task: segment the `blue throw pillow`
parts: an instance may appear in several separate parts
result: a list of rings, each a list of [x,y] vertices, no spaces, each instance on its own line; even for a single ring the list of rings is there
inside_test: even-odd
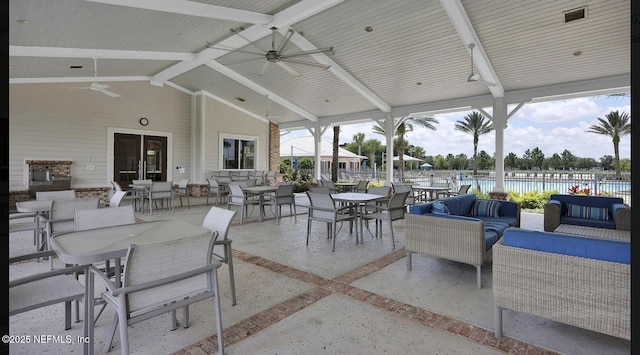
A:
[[[431,212],[435,214],[441,214],[448,215],[450,214],[448,209],[446,205],[441,201],[437,200],[432,203],[432,208]]]
[[[571,204],[567,203],[567,216],[570,217],[584,218],[588,219],[601,220],[610,220],[609,212],[609,208],[598,207],[594,207]]]
[[[480,216],[493,217],[498,218],[499,216],[498,212],[501,206],[501,202],[492,200],[485,200],[477,199],[474,204],[472,211],[472,216]]]

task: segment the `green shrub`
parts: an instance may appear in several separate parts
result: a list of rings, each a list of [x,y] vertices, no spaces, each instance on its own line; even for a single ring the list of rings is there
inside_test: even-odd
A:
[[[286,171],[283,175],[283,181],[288,182],[292,182],[294,186],[294,192],[296,193],[308,191],[310,186],[314,184],[314,179],[311,173],[307,171],[301,170],[295,169],[297,170],[290,170]]]
[[[540,193],[541,192],[535,191],[527,192],[522,195],[516,192],[509,191],[509,200],[520,203],[522,209],[543,209],[544,205],[549,199],[551,194],[555,194],[559,192],[555,191],[548,191]]]

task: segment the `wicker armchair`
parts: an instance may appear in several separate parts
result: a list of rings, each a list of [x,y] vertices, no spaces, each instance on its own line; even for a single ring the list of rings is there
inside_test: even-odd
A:
[[[410,271],[412,267],[412,253],[419,253],[472,265],[477,268],[477,287],[481,289],[481,267],[483,263],[491,259],[491,249],[487,250],[485,244],[485,231],[484,222],[479,220],[473,221],[466,219],[448,218],[423,215],[409,214],[405,216],[405,247],[407,254],[407,266]]]
[[[631,339],[631,265],[627,264],[508,246],[501,239],[493,246],[492,283],[495,312],[495,338],[502,338],[502,313],[504,309],[527,313],[582,328],[626,339]]]

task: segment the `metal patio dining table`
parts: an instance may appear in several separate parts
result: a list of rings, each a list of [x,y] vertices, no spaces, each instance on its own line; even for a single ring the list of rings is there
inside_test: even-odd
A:
[[[366,193],[345,192],[341,193],[330,194],[335,201],[341,202],[348,203],[356,206],[357,212],[357,218],[359,222],[359,226],[360,244],[363,244],[363,218],[365,206],[366,202],[379,200],[387,198],[387,196],[380,195],[376,194]],[[358,241],[355,242],[358,244]]]

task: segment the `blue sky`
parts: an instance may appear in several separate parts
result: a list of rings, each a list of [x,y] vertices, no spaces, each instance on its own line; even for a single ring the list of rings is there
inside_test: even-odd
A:
[[[613,145],[610,137],[586,132],[589,126],[599,123],[597,117],[603,118],[611,111],[625,112],[631,115],[630,97],[617,97],[598,96],[572,99],[526,104],[508,120],[508,127],[505,131],[505,155],[512,152],[521,158],[526,150],[538,147],[548,158],[555,153],[560,154],[566,149],[578,157],[589,157],[598,160],[605,155],[614,155]],[[406,136],[410,144],[423,147],[427,155],[465,154],[470,158],[473,154],[473,136],[454,130],[455,122],[473,111],[462,111],[460,112],[435,115],[439,122],[435,131],[416,126]],[[384,136],[372,132],[373,123],[341,125],[340,143],[351,142],[354,134],[361,132],[365,134],[365,140],[377,139],[384,144]],[[495,153],[495,141],[493,132],[480,136],[478,151],[485,150],[490,156]],[[620,148],[620,158],[631,158],[631,135],[621,136]],[[300,136],[311,135],[307,130],[300,130],[281,136],[281,141]],[[333,130],[328,129],[321,139],[332,141]],[[491,108],[485,108],[486,112],[491,113]]]

